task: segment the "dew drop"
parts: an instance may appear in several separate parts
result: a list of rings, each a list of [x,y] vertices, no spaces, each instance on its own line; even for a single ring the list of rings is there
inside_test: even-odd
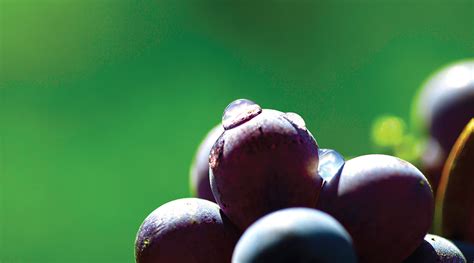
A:
[[[319,158],[319,162],[318,173],[324,180],[328,181],[332,178],[340,173],[345,163],[344,157],[336,151],[331,149],[318,149]]]
[[[304,120],[301,116],[297,114],[292,112],[289,112],[284,114],[285,119],[286,119],[290,122],[295,126],[300,129],[302,129],[306,130],[306,125]]]
[[[225,130],[228,130],[240,125],[248,121],[262,112],[262,110],[260,106],[252,101],[245,99],[238,99],[229,104],[224,111],[222,119],[222,124]]]

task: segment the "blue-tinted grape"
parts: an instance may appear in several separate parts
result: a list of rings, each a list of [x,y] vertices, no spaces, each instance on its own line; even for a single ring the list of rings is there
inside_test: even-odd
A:
[[[467,263],[466,259],[459,249],[450,241],[442,237],[434,235],[427,234],[424,239],[423,243],[402,263]]]
[[[356,256],[352,246],[352,242],[350,237],[346,230],[333,218],[327,214],[314,209],[304,208],[287,208],[270,214],[260,219],[248,228],[239,241],[235,249],[232,260],[233,263],[311,263],[315,262],[322,263],[349,263],[356,262]]]

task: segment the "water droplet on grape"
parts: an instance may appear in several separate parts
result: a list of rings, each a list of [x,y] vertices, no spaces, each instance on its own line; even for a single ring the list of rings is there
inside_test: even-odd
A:
[[[238,99],[229,104],[224,111],[222,119],[222,124],[225,130],[228,130],[240,125],[248,121],[262,112],[262,110],[260,106],[252,101],[245,99]]]
[[[289,113],[285,113],[284,117],[295,126],[300,129],[302,129],[306,130],[306,125],[304,120],[301,116],[297,114],[292,112],[287,112]]]
[[[341,172],[343,167],[345,163],[344,157],[336,151],[331,149],[318,149],[319,158],[319,162],[318,173],[324,180],[328,181]]]

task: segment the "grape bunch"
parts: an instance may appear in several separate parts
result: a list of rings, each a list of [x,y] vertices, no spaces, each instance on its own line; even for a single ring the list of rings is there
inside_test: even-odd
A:
[[[221,124],[211,130],[198,149],[190,174],[192,192],[195,197],[175,200],[160,206],[148,216],[140,227],[135,242],[136,263],[180,262],[187,263],[215,262],[250,263],[270,262],[281,263],[322,263],[381,262],[391,263],[410,262],[466,262],[466,258],[455,244],[441,237],[428,234],[433,221],[435,202],[431,187],[425,176],[414,166],[408,162],[392,156],[377,154],[360,156],[346,161],[343,156],[334,150],[320,148],[312,133],[308,129],[302,117],[295,113],[286,113],[271,109],[263,109],[257,104],[247,99],[239,99],[228,105],[224,112]],[[474,157],[472,137],[466,135],[470,144],[460,150],[463,154],[457,163],[465,163],[464,159]],[[466,233],[474,229],[474,216],[461,226]],[[473,164],[469,163],[459,168],[461,174]],[[474,215],[472,210],[463,211],[463,215]],[[460,195],[451,195],[451,199],[459,200]],[[468,243],[464,243],[468,252],[472,246]]]

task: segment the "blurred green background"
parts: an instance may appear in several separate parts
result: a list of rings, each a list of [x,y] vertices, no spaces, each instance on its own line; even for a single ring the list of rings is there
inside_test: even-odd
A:
[[[335,148],[348,157],[372,152],[370,133],[372,121],[381,114],[395,114],[408,120],[412,99],[417,89],[432,72],[449,62],[474,56],[474,1],[214,1],[205,0],[183,1],[122,1],[118,0],[80,1],[0,0],[0,262],[134,262],[133,248],[136,231],[147,214],[165,202],[188,195],[188,171],[195,149],[208,130],[219,122],[224,107],[235,98],[250,98],[264,107],[300,113],[322,147]]]

